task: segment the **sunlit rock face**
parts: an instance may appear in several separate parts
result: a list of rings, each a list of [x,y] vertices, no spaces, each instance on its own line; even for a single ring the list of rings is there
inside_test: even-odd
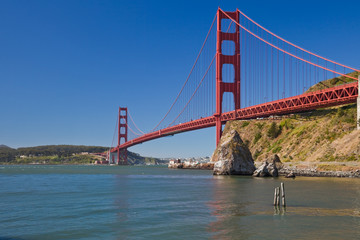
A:
[[[244,143],[240,137],[237,131],[231,129],[231,131],[223,135],[218,146],[215,150],[212,156],[211,162],[215,162],[214,166],[213,175],[252,175],[256,168],[251,154],[248,148]]]
[[[275,164],[273,163],[264,162],[259,168],[254,171],[253,176],[256,177],[278,177],[278,170]]]

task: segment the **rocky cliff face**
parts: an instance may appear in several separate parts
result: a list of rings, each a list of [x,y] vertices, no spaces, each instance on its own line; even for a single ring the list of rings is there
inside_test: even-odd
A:
[[[251,175],[255,170],[254,162],[251,154],[248,148],[241,139],[239,134],[234,130],[224,133],[221,139],[219,145],[214,152],[211,161],[215,162],[214,169],[214,175]]]
[[[334,108],[322,109],[306,113],[296,114],[259,120],[239,121],[232,121],[227,123],[224,130],[224,135],[234,130],[238,132],[241,138],[252,154],[253,159],[260,165],[267,160],[276,154],[280,157],[281,161],[286,167],[296,166],[300,168],[316,169],[320,171],[355,171],[360,168],[360,131],[356,130],[356,104],[351,104],[345,106]],[[278,168],[282,163],[275,163]]]

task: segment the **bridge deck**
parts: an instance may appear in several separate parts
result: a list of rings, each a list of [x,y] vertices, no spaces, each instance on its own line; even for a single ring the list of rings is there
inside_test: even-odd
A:
[[[304,94],[271,102],[266,103],[249,107],[228,112],[221,114],[221,121],[224,123],[231,120],[251,119],[271,116],[272,115],[281,115],[312,110],[315,109],[356,102],[358,95],[358,81],[355,82],[322,90]],[[111,152],[115,152],[119,149],[123,149],[148,141],[155,139],[188,131],[211,127],[215,126],[215,119],[214,115],[209,117],[203,118],[180,124],[143,135],[139,137],[126,142],[112,149]]]

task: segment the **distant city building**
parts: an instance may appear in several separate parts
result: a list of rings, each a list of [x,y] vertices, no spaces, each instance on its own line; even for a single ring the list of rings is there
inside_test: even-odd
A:
[[[181,163],[181,159],[173,159],[169,161],[169,164]]]

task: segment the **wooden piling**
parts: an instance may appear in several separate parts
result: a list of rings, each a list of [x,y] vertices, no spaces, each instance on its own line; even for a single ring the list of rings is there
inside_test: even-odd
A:
[[[282,181],[281,184],[281,188],[282,202],[282,206],[285,207],[286,206],[285,195],[284,183]]]
[[[277,189],[276,187],[275,187],[274,191],[275,189],[274,194],[274,206],[276,206],[277,200]]]
[[[278,186],[276,189],[276,206],[280,206],[280,189]]]

